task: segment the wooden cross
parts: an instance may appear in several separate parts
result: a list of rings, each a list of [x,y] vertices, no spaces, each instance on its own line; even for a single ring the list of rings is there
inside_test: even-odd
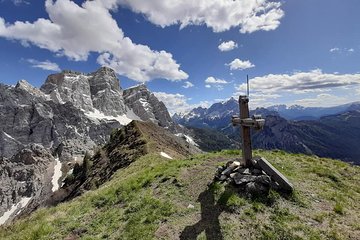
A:
[[[236,116],[232,116],[232,122],[234,126],[240,125],[242,130],[242,156],[241,165],[247,168],[256,165],[266,173],[274,180],[275,180],[282,189],[289,192],[293,191],[294,187],[284,175],[283,175],[264,158],[253,159],[252,154],[251,138],[250,133],[251,128],[258,130],[263,129],[265,123],[265,119],[262,119],[260,115],[255,115],[250,118],[249,113],[249,109],[248,104],[249,100],[248,96],[240,96],[239,99],[240,117]]]
[[[262,119],[260,115],[254,115],[254,116],[250,118],[249,113],[249,109],[248,104],[249,100],[248,96],[240,96],[239,99],[240,117],[236,116],[232,116],[232,122],[234,126],[240,125],[242,129],[242,159],[241,164],[246,167],[250,167],[252,164],[252,151],[250,131],[252,127],[253,128],[257,130],[259,130],[263,128],[265,123],[265,119]]]

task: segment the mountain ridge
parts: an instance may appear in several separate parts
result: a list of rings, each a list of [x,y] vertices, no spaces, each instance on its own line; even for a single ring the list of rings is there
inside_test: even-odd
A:
[[[360,131],[360,122],[353,119],[359,119],[358,109],[360,111],[360,106],[357,102],[346,105],[341,105],[338,109],[346,107],[346,110],[336,114],[324,116],[317,120],[289,120],[285,118],[273,108],[260,108],[250,111],[250,115],[259,114],[265,118],[265,126],[264,130],[257,132],[253,132],[252,137],[253,146],[256,148],[267,149],[279,149],[295,153],[314,154],[323,157],[330,157],[360,164],[360,153],[354,143],[360,141]],[[228,138],[231,140],[219,145],[225,145],[229,148],[234,148],[233,141],[240,142],[241,138],[239,129],[232,126],[231,121],[231,116],[239,114],[239,109],[237,101],[232,98],[230,100],[215,104],[208,108],[194,109],[188,114],[183,116],[175,116],[174,121],[186,127],[202,129],[211,129],[218,132],[222,139]],[[205,142],[205,148],[210,149],[217,150],[216,143],[206,140],[209,136],[215,133],[204,134],[204,131],[197,130],[192,137],[201,142]]]

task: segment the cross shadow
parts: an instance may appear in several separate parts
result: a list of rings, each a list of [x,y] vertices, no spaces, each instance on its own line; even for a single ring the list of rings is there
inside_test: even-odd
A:
[[[201,219],[195,225],[185,227],[185,228],[180,235],[180,240],[196,240],[198,236],[204,231],[206,235],[206,239],[211,240],[223,240],[219,219],[220,214],[224,209],[219,202],[215,202],[214,194],[212,190],[211,191],[211,184],[207,189],[199,195],[198,200],[201,205]],[[225,202],[228,200],[223,198],[227,196],[223,196],[219,198]]]

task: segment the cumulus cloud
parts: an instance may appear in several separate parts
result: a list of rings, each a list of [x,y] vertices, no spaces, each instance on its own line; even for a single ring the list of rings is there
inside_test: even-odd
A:
[[[308,72],[297,72],[290,74],[271,74],[260,77],[256,77],[249,80],[250,88],[250,94],[252,106],[267,106],[275,104],[280,104],[274,100],[284,99],[291,105],[296,104],[304,106],[322,106],[324,107],[337,105],[348,102],[354,101],[354,95],[356,95],[356,90],[360,85],[360,73],[354,74],[345,74],[323,73],[319,68]],[[239,85],[235,85],[235,96],[246,94],[247,87],[245,83]],[[338,93],[345,90],[348,92],[348,96],[334,95],[330,95],[330,93],[334,92],[339,89]],[[297,100],[290,102],[287,99],[295,99],[299,99]]]
[[[190,83],[192,82],[187,81],[184,83],[186,84],[181,87],[188,89],[187,88],[195,87],[194,86],[194,84]]]
[[[255,67],[256,66],[249,61],[250,60],[243,61],[237,58],[235,59],[230,63],[225,65],[230,66],[230,70],[242,70]]]
[[[207,101],[202,101],[197,104],[191,104],[187,101],[189,101],[192,99],[185,97],[187,96],[178,93],[174,94],[167,93],[163,92],[154,92],[155,96],[166,105],[167,108],[171,115],[175,113],[184,113],[189,111],[195,108],[200,106],[204,107],[208,107],[211,103]]]
[[[86,1],[80,6],[74,2],[69,0],[45,0],[45,7],[50,19],[39,18],[32,23],[28,22],[17,21],[13,24],[5,22],[4,18],[0,18],[0,36],[9,39],[18,40],[25,44],[32,44],[44,49],[47,49],[59,55],[64,56],[76,61],[85,61],[91,52],[99,53],[99,56],[97,60],[99,64],[111,67],[118,73],[140,82],[145,82],[157,78],[162,78],[174,81],[187,79],[188,75],[180,69],[180,65],[174,60],[172,55],[165,51],[156,51],[152,50],[147,46],[133,43],[131,39],[125,36],[123,32],[119,27],[116,21],[112,18],[111,11],[116,9],[118,2],[115,0],[108,0],[102,1],[98,0],[90,1]]]
[[[316,107],[320,106],[325,107],[331,107],[331,106],[344,104],[349,102],[349,99],[348,99],[344,97],[340,97],[335,95],[324,93],[320,94],[319,94],[314,98],[306,98],[298,100],[297,100],[293,103],[306,107]]]
[[[0,3],[7,1],[11,2],[16,6],[26,5],[30,5],[30,2],[25,0],[0,0]]]
[[[338,52],[341,50],[337,47],[333,47],[335,48],[332,48],[329,50],[331,53]]]
[[[215,78],[211,76],[209,77],[205,80],[205,83],[212,84],[225,84],[229,83],[225,80]]]
[[[238,47],[237,43],[236,43],[233,41],[229,41],[227,42],[222,42],[218,47],[219,50],[223,52],[226,51],[230,51]]]
[[[331,74],[323,73],[321,69],[317,69],[309,72],[297,72],[291,75],[287,74],[270,74],[265,76],[259,77],[254,78],[249,80],[251,90],[258,92],[269,93],[286,92],[299,93],[314,92],[325,91],[329,89],[338,87],[347,86],[351,86],[360,84],[360,74]],[[247,88],[245,83],[238,86],[236,90],[244,90]]]
[[[281,7],[281,3],[272,1],[264,0],[257,1],[251,0],[243,0],[239,1],[229,0],[199,0],[195,1],[191,0],[174,0],[170,1],[158,0],[117,0],[117,4],[128,7],[134,12],[143,14],[151,22],[162,27],[179,24],[181,29],[189,25],[205,25],[210,28],[215,32],[221,32],[229,30],[231,28],[239,28],[240,33],[251,33],[260,30],[268,31],[276,29],[280,24],[280,19],[285,15]]]
[[[229,83],[226,80],[220,79],[211,76],[209,77],[205,80],[206,85],[204,86],[207,88],[209,88],[214,87],[219,90],[219,91],[224,89],[224,85]]]
[[[48,60],[44,61],[40,61],[33,59],[27,59],[26,61],[30,63],[34,68],[39,68],[44,70],[55,71],[61,71],[60,66],[59,68],[58,64],[51,62]]]
[[[354,48],[341,48],[335,47],[333,48],[332,48],[328,51],[331,53],[336,54],[334,53],[341,54],[350,54],[356,51],[355,50]]]

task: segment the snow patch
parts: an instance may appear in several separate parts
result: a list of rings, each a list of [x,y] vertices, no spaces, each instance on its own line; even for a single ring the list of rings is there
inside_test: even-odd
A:
[[[0,225],[4,224],[16,211],[20,209],[21,210],[17,213],[18,215],[25,206],[26,208],[26,206],[31,199],[31,197],[23,197],[17,204],[11,205],[13,206],[0,217]]]
[[[192,145],[197,146],[199,145],[189,136],[185,134],[184,133],[184,137],[185,137],[187,142]]]
[[[198,144],[189,136],[185,134],[181,133],[177,133],[176,135],[175,133],[175,136],[184,138],[186,141],[187,142],[192,145],[198,147]]]
[[[139,101],[147,112],[149,112],[150,108],[150,105],[148,101],[142,98],[140,98]]]
[[[132,109],[128,109],[126,106],[127,113],[126,111],[126,115],[129,119],[141,121],[143,120],[138,116],[136,115]]]
[[[131,110],[127,110],[126,114],[115,116],[117,117],[111,116],[105,115],[105,114],[96,109],[93,110],[95,111],[89,112],[85,112],[85,115],[90,118],[92,119],[99,120],[113,120],[118,121],[121,125],[125,125],[129,124],[132,120],[142,120]]]
[[[167,154],[163,152],[160,152],[160,155],[164,157],[170,159],[174,159],[171,157]]]
[[[57,158],[55,159],[54,174],[52,178],[52,191],[54,192],[58,190],[59,188],[58,180],[60,179],[62,175],[61,168],[62,165],[60,161],[59,162],[59,158]]]
[[[10,135],[3,131],[4,135],[8,138],[12,140],[17,141],[16,139],[15,139]]]

